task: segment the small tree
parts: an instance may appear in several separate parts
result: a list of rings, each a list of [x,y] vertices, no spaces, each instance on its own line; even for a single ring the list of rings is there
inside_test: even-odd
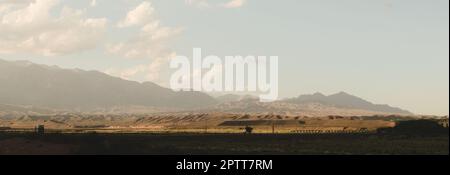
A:
[[[246,126],[245,129],[245,134],[251,134],[253,130],[253,128],[252,127]]]

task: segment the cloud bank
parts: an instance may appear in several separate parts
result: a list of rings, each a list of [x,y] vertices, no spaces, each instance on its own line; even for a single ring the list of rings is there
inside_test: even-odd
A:
[[[51,12],[59,4],[59,0],[21,0],[17,1],[0,1],[0,33],[4,33],[0,37],[0,53],[6,54],[11,53],[24,53],[48,56],[53,56],[71,54],[95,48],[103,38],[108,20],[105,18],[89,18],[85,16],[85,11],[63,6],[57,15],[52,15]]]
[[[112,54],[118,55],[125,58],[134,59],[144,59],[148,60],[149,64],[139,65],[129,68],[121,70],[117,70],[111,69],[105,72],[126,79],[132,79],[138,77],[147,81],[151,81],[158,82],[160,77],[160,72],[176,54],[167,46],[169,41],[182,32],[182,28],[174,28],[161,25],[161,23],[155,13],[155,9],[151,3],[147,1],[144,1],[136,7],[128,12],[124,18],[118,22],[117,26],[118,28],[139,27],[139,32],[127,40],[120,42],[107,45],[107,51]]]

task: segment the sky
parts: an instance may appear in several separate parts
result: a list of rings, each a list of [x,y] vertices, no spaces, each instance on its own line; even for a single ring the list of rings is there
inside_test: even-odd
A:
[[[204,55],[213,54],[221,57],[234,55],[279,56],[279,95],[283,98],[318,92],[329,94],[344,91],[375,103],[386,104],[406,109],[418,114],[448,115],[449,95],[449,0],[283,0],[279,1],[267,0],[70,0],[0,0],[0,58],[8,60],[28,60],[39,64],[57,65],[63,68],[78,68],[88,70],[96,70],[126,79],[138,81],[151,81],[167,87],[170,77],[169,60],[177,55],[191,56],[194,48],[202,48]]]

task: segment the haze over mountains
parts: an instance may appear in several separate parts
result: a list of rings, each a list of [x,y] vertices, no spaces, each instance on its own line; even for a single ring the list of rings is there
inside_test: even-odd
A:
[[[201,92],[176,92],[150,82],[140,83],[121,79],[96,71],[87,71],[76,69],[63,69],[53,66],[40,65],[25,61],[8,61],[0,60],[0,112],[9,110],[16,111],[25,111],[30,110],[47,111],[47,109],[66,109],[89,110],[100,108],[122,107],[123,109],[135,106],[186,110],[241,113],[287,113],[311,115],[354,115],[387,114],[399,114],[410,115],[408,111],[386,105],[377,105],[352,95],[343,92],[328,96],[318,93],[311,95],[302,95],[296,98],[278,101],[271,103],[262,103],[252,96],[225,95],[215,98]],[[29,106],[24,108],[18,106]]]
[[[0,103],[7,104],[41,106],[55,108],[91,108],[134,105],[175,108],[191,108],[207,106],[216,103],[215,99],[203,93],[197,92],[175,92],[169,89],[161,87],[151,82],[140,83],[121,79],[96,71],[90,71],[62,69],[54,66],[39,65],[24,61],[9,62],[0,60]]]

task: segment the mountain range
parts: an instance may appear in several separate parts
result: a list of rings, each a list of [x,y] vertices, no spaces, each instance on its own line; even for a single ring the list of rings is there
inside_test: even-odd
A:
[[[91,108],[122,106],[148,106],[174,108],[192,108],[208,106],[216,103],[215,99],[201,92],[176,92],[153,83],[149,82],[142,83],[120,79],[97,71],[87,71],[76,69],[63,69],[53,66],[40,65],[25,61],[16,61],[12,62],[0,60],[0,104],[28,105],[55,108],[80,108],[84,109]]]
[[[214,98],[202,92],[185,91],[177,92],[150,82],[141,83],[117,78],[98,71],[88,71],[77,69],[63,69],[56,66],[51,66],[36,64],[26,61],[5,61],[0,59],[0,100],[1,110],[12,109],[22,109],[19,111],[26,111],[32,109],[46,109],[91,110],[101,108],[114,108],[129,109],[134,107],[167,109],[171,110],[212,111],[243,113],[256,113],[291,112],[296,114],[301,113],[320,115],[341,114],[345,115],[382,114],[394,114],[411,115],[408,111],[386,105],[374,104],[355,96],[343,92],[327,96],[320,93],[309,95],[302,95],[298,97],[269,103],[260,103],[257,98],[248,95],[242,96],[230,94]]]
[[[298,104],[319,103],[325,105],[330,105],[341,108],[359,109],[373,111],[397,114],[412,114],[411,112],[398,108],[387,105],[374,104],[370,102],[356,96],[349,94],[345,92],[342,92],[326,96],[320,93],[316,93],[311,95],[301,95],[298,97],[285,100],[283,101],[290,103]]]

